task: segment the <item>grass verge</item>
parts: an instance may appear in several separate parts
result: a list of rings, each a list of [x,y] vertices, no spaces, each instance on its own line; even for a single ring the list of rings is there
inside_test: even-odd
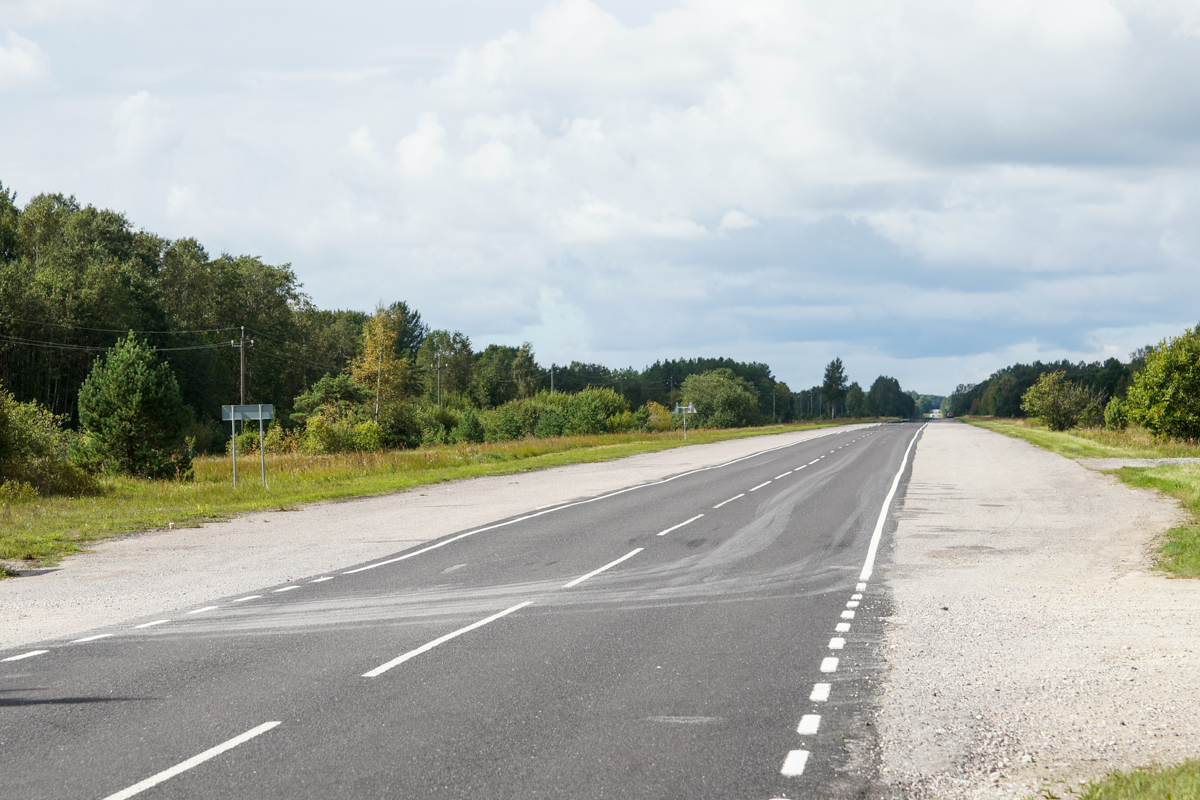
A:
[[[319,501],[380,495],[455,479],[513,473],[578,463],[597,462],[689,445],[832,426],[832,423],[770,426],[748,429],[689,431],[686,443],[680,432],[616,434],[538,439],[474,445],[449,445],[407,450],[321,456],[267,455],[266,462],[268,488],[262,487],[258,456],[238,459],[239,489],[232,488],[228,458],[196,458],[194,482],[153,481],[121,477],[103,477],[100,494],[89,497],[53,497],[0,506],[0,562],[0,579],[12,574],[13,561],[32,567],[51,565],[64,555],[81,551],[90,542],[125,533],[168,526],[191,527],[242,512],[288,508]]]
[[[1163,458],[1200,457],[1200,445],[1178,442],[1155,442],[1145,430],[1134,428],[1119,432],[1096,429],[1076,429],[1064,432],[1053,432],[1024,420],[966,418],[966,423],[1025,440],[1069,458]],[[1114,470],[1120,481],[1133,487],[1154,489],[1180,500],[1191,516],[1189,523],[1169,529],[1164,536],[1164,542],[1158,549],[1156,568],[1177,577],[1200,578],[1200,488],[1200,464],[1172,464],[1153,467],[1126,467]]]
[[[1079,794],[1068,795],[1079,800],[1183,800],[1187,798],[1200,798],[1200,760],[1193,759],[1176,766],[1139,768],[1127,772],[1114,771],[1102,779],[1091,782],[1080,788]],[[1044,788],[1039,796],[1045,798],[1055,798],[1064,797]]]

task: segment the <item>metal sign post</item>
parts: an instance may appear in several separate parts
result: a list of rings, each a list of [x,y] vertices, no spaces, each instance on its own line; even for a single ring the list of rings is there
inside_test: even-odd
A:
[[[683,425],[684,439],[686,442],[687,436],[687,415],[697,413],[693,403],[689,403],[689,406],[684,407],[677,403],[674,413],[681,414],[683,415]]]
[[[222,406],[222,420],[231,422],[233,436],[232,445],[233,479],[235,489],[237,485],[236,439],[236,421],[258,420],[260,431],[260,461],[263,485],[266,489],[264,434],[263,421],[273,419],[273,405],[256,404],[258,405],[228,405]]]

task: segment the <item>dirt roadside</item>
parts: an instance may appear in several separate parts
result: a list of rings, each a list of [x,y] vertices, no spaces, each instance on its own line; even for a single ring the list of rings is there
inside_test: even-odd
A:
[[[0,582],[0,650],[70,636],[147,615],[176,612],[216,599],[344,568],[393,553],[459,531],[577,499],[591,497],[703,467],[712,466],[771,448],[867,427],[856,425],[690,446],[611,461],[445,483],[380,497],[307,506],[295,511],[259,513],[191,529],[152,531],[97,543],[90,552],[65,558],[59,568]]]
[[[880,714],[883,780],[897,798],[1024,798],[1049,785],[1057,796],[1114,768],[1182,761],[1200,751],[1200,581],[1173,580],[1150,572],[1153,539],[1183,516],[1175,501],[1126,487],[1113,478],[1021,441],[963,424],[946,422],[929,425],[918,445],[885,576],[895,602],[885,652],[890,667]]]

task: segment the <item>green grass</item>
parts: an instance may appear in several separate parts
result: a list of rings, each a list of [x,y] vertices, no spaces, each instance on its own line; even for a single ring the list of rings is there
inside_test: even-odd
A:
[[[965,418],[966,423],[1025,440],[1069,458],[1159,458],[1200,457],[1200,445],[1183,442],[1157,442],[1145,431],[1137,427],[1120,432],[1097,429],[1075,429],[1064,432],[1053,432],[1024,420]],[[1169,529],[1164,536],[1164,542],[1158,549],[1156,568],[1176,577],[1200,578],[1200,488],[1200,464],[1174,464],[1154,467],[1125,467],[1114,471],[1120,480],[1130,486],[1154,489],[1179,499],[1192,517],[1188,523]]]
[[[0,561],[23,562],[27,567],[51,565],[64,555],[82,551],[89,542],[129,532],[166,527],[172,521],[176,527],[192,527],[241,512],[269,509],[290,509],[306,503],[385,494],[455,479],[512,473],[571,464],[603,461],[682,446],[829,426],[829,424],[768,426],[749,429],[689,431],[686,444],[680,432],[617,434],[537,439],[474,445],[449,445],[407,450],[321,456],[268,454],[266,461],[268,488],[262,488],[257,455],[238,459],[239,489],[232,489],[229,458],[204,457],[196,459],[194,482],[153,481],[121,477],[103,477],[97,496],[38,498],[29,502],[0,505]],[[0,565],[0,578],[12,572]]]
[[[1083,800],[1193,800],[1200,797],[1200,760],[1193,759],[1176,766],[1139,768],[1126,772],[1114,771],[1102,779],[1090,782],[1081,787],[1077,794],[1068,789],[1056,791],[1051,787],[1044,787],[1037,797],[1051,799],[1068,797]]]

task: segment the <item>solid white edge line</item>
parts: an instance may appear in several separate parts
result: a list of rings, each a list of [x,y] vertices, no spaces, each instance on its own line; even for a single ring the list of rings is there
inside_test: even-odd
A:
[[[809,699],[812,702],[827,702],[830,696],[831,690],[831,683],[815,683]]]
[[[645,549],[639,547],[619,558],[601,567],[575,579],[566,584],[561,588],[571,588],[625,561]]]
[[[691,518],[657,534],[657,536],[663,536],[689,524],[703,517],[705,514],[699,514]]]
[[[447,634],[399,656],[362,675],[361,677],[374,678],[416,656],[429,651],[440,645],[454,638],[483,626],[532,604],[533,601],[525,601],[486,618]]]
[[[724,468],[746,460],[844,432],[834,431],[756,452],[718,465],[694,469],[662,480],[636,485],[592,498],[549,508],[517,518],[459,534],[445,540],[401,556],[361,567],[340,574],[348,575],[399,562],[436,549],[470,536],[515,524],[547,514],[611,498],[628,492],[665,484],[691,475]]]
[[[809,756],[809,751],[803,750],[792,750],[787,755],[781,769],[781,774],[790,777],[797,777],[802,775]]]
[[[0,659],[0,662],[9,662],[16,661],[50,652],[47,650],[37,650],[18,655]]]
[[[244,733],[140,782],[107,797],[102,800],[125,800],[221,754],[281,724],[281,721],[271,721],[258,726]]]
[[[161,619],[145,623],[134,626],[135,629],[140,629],[154,626],[170,622],[170,619]]]
[[[920,434],[929,423],[925,423],[914,435],[905,452],[900,466],[894,478],[889,491],[884,501],[872,535],[863,569],[859,577],[859,581],[867,581],[871,578],[876,557],[883,530],[891,503],[895,495],[910,454]]]
[[[70,643],[79,643],[88,642],[104,638],[112,637],[114,634],[109,633],[105,633],[82,638],[80,639],[74,640]]]
[[[772,481],[769,480],[752,488],[748,491],[753,492],[770,484]]]
[[[738,495],[730,498],[717,504],[713,509],[718,509],[724,505],[741,498],[745,496],[745,492]]]
[[[797,733],[801,735],[814,735],[818,733],[821,717],[815,714],[808,714],[803,715],[797,727]]]

